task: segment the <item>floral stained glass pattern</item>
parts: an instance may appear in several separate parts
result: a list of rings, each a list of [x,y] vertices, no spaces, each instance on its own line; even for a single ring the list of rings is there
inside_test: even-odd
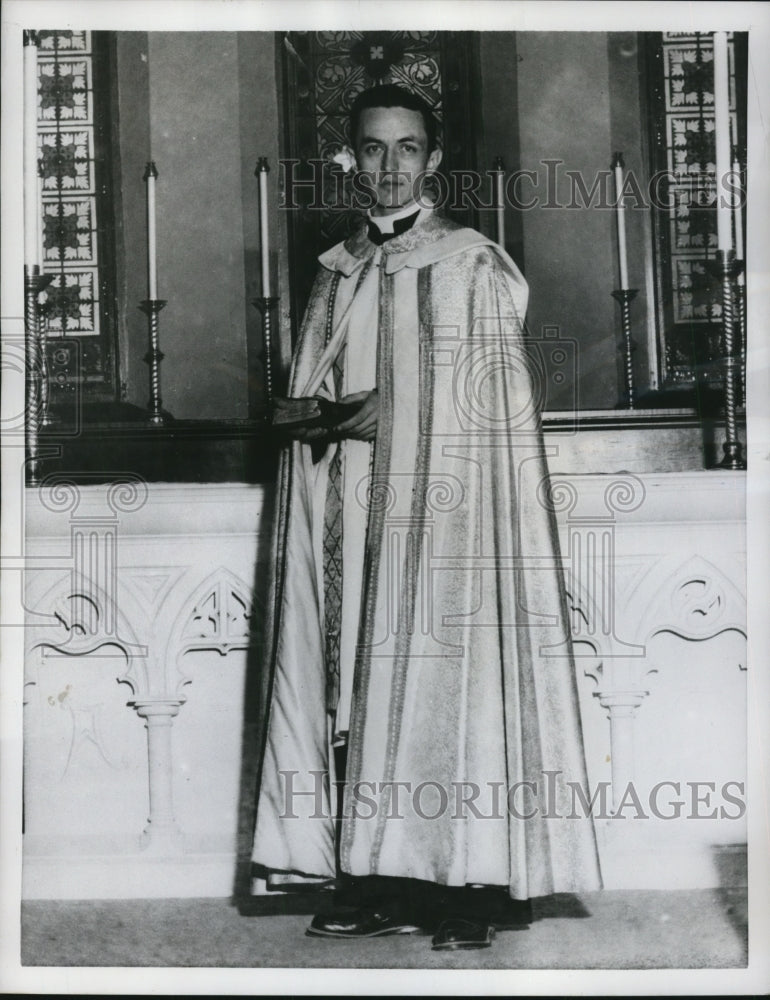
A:
[[[39,76],[38,111],[38,121],[42,124],[56,124],[56,122],[91,123],[93,119],[91,72],[91,64],[86,58],[75,60],[63,59],[47,62],[41,62]]]
[[[56,276],[41,299],[47,319],[47,333],[52,337],[99,335],[99,257],[97,247],[98,229],[95,166],[94,96],[91,33],[84,31],[39,31],[38,36],[38,150],[42,192],[42,271]]]
[[[95,264],[97,260],[94,226],[95,198],[63,198],[55,202],[43,201],[43,231],[44,265],[53,264]]]
[[[717,250],[716,213],[713,41],[710,34],[663,33],[660,44],[660,80],[659,166],[668,172],[667,203],[661,207],[661,232],[665,239],[663,256],[664,284],[670,291],[670,314],[663,333],[664,382],[693,382],[698,376],[718,382],[719,337],[713,334],[721,316],[720,287],[708,268]],[[731,135],[737,153],[738,131],[734,37],[728,34]]]
[[[712,281],[702,258],[687,258],[679,255],[676,259],[675,314],[678,320],[707,320],[721,315],[721,304],[713,302],[710,294]]]
[[[98,281],[98,273],[95,268],[81,270],[62,270],[56,277],[47,292],[48,334],[54,336],[76,330],[80,334],[89,334],[96,333],[95,291]]]
[[[90,31],[65,31],[39,30],[38,35],[38,45],[40,57],[57,53],[64,54],[75,53],[91,53],[91,44]]]
[[[94,182],[93,135],[89,129],[72,129],[67,131],[61,130],[47,133],[39,132],[39,158],[42,170],[44,196],[60,192],[94,192]]]

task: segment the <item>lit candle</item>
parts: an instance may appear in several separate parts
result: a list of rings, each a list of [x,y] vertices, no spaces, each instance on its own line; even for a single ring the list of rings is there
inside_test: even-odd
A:
[[[731,220],[732,210],[732,201],[727,185],[727,176],[730,169],[730,139],[727,32],[714,32],[713,43],[715,137],[716,154],[717,236],[718,250],[732,250]]]
[[[23,62],[23,177],[24,227],[24,266],[30,269],[39,263],[39,198],[38,175],[37,134],[37,37],[35,31],[24,31]]]
[[[144,177],[147,185],[147,221],[148,243],[148,298],[152,300],[157,299],[157,254],[156,231],[156,208],[155,185],[158,174],[154,161],[149,161],[146,166]]]
[[[271,296],[268,221],[267,182],[267,175],[269,171],[269,165],[266,157],[259,157],[256,171],[259,181],[259,210],[261,266],[262,296],[267,299]]]
[[[624,177],[623,171],[624,163],[622,153],[616,152],[613,157],[612,168],[614,172],[617,209],[617,226],[620,275],[620,288],[625,290],[629,288],[627,255],[624,196],[623,198]]]
[[[494,162],[496,193],[495,201],[496,207],[497,235],[497,242],[501,247],[505,248],[505,215],[504,192],[504,163],[502,157],[497,157]]]

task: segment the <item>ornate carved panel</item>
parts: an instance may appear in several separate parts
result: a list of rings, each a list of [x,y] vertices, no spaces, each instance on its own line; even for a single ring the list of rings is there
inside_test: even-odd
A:
[[[166,666],[169,672],[176,663],[177,674],[173,680],[170,675],[166,685],[170,693],[191,682],[183,670],[182,661],[186,654],[195,651],[213,650],[224,656],[235,650],[254,650],[258,645],[263,622],[253,619],[252,608],[253,604],[252,589],[228,569],[221,567],[197,586],[193,595],[185,599],[171,629],[165,654]]]

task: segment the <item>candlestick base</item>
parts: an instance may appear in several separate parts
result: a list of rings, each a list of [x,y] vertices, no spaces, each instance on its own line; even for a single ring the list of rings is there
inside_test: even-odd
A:
[[[261,296],[252,299],[252,304],[263,312],[273,308],[277,305],[281,297],[275,296],[265,297]]]
[[[631,336],[631,328],[630,305],[638,293],[637,289],[626,288],[613,290],[611,294],[619,303],[621,307],[622,338],[618,345],[618,350],[623,352],[623,360],[625,380],[625,388],[618,402],[618,408],[634,409],[635,403],[635,394],[633,376],[633,353],[636,349],[636,345]]]
[[[149,324],[149,348],[143,359],[149,365],[150,373],[150,394],[148,404],[150,415],[147,422],[152,426],[160,427],[164,425],[165,420],[161,407],[162,401],[160,387],[160,364],[164,356],[159,345],[159,312],[167,305],[167,300],[155,299],[146,299],[139,304],[139,308],[147,315]]]
[[[741,442],[737,440],[735,441],[724,441],[723,446],[724,458],[714,467],[718,469],[741,470],[745,470],[747,467],[746,461],[743,455],[743,446]]]
[[[740,380],[739,374],[740,358],[735,349],[733,283],[738,274],[743,270],[744,262],[736,258],[735,251],[731,250],[717,250],[716,259],[709,264],[709,271],[721,280],[722,302],[722,364],[724,371],[725,427],[726,439],[723,444],[724,457],[716,467],[720,469],[741,470],[746,468],[746,463],[743,453],[743,444],[738,440],[736,415]]]
[[[277,306],[280,300],[278,296],[263,296],[252,299],[252,304],[262,313],[263,324],[264,361],[265,379],[266,412],[263,417],[267,423],[271,423],[273,406],[272,342],[272,335],[273,319],[272,312]]]

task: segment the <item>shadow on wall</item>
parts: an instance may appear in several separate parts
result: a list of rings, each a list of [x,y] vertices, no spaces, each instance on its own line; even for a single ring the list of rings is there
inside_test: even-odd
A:
[[[275,506],[275,495],[272,490],[266,489],[260,527],[261,539],[257,550],[268,555],[258,559],[255,568],[252,605],[251,638],[246,658],[240,782],[239,789],[237,852],[233,889],[234,901],[250,898],[251,876],[251,855],[255,816],[256,791],[260,750],[260,706],[265,696],[264,645],[265,613],[268,603],[270,553]]]

